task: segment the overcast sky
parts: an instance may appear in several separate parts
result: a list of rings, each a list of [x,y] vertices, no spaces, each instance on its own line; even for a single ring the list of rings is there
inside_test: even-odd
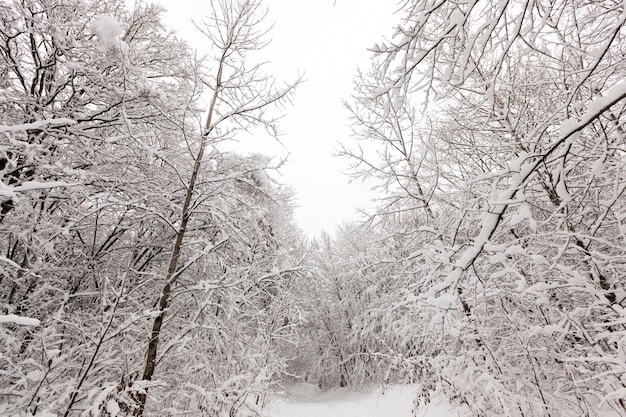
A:
[[[353,77],[357,67],[366,65],[369,54],[367,49],[387,35],[394,23],[395,1],[363,0],[267,0],[269,22],[275,22],[271,33],[272,43],[266,48],[267,58],[273,62],[272,69],[278,79],[292,80],[304,72],[306,81],[297,91],[295,101],[281,125],[285,134],[281,139],[282,144],[257,140],[248,140],[237,145],[237,150],[242,153],[255,152],[270,155],[289,156],[289,161],[280,171],[279,181],[293,186],[298,195],[296,219],[301,228],[310,236],[317,236],[323,229],[331,234],[338,223],[355,218],[355,207],[370,205],[370,194],[365,186],[348,183],[348,178],[343,174],[347,169],[347,161],[332,157],[339,141],[349,140],[348,115],[340,100],[349,98]],[[210,14],[209,1],[159,0],[168,10],[165,19],[167,24],[181,33],[195,47],[201,47],[202,38],[195,37],[190,21]]]

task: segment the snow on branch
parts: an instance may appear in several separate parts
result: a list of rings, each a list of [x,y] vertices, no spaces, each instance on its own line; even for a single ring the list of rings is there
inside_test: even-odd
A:
[[[580,130],[589,124],[610,107],[626,97],[626,81],[621,81],[604,93],[604,95],[593,100],[588,107],[587,111],[583,116],[580,121],[576,121],[569,119],[563,121],[560,128],[560,136],[565,139]]]
[[[6,257],[2,256],[0,256],[0,263],[4,263],[9,265],[14,268],[21,270],[23,268],[16,263],[12,260]]]
[[[111,16],[105,15],[100,15],[95,18],[91,25],[91,29],[98,39],[99,43],[99,49],[104,52],[105,52],[115,47],[120,47],[120,50],[128,46],[122,40],[125,31],[120,22]]]
[[[40,320],[24,316],[18,316],[13,314],[5,315],[0,314],[0,324],[11,323],[19,325],[28,326],[40,326]]]
[[[621,81],[611,88],[602,96],[595,99],[589,106],[587,111],[578,122],[567,118],[561,124],[559,137],[544,155],[520,169],[520,174],[515,182],[510,187],[499,194],[490,211],[484,214],[481,224],[480,232],[472,244],[462,253],[445,279],[430,288],[427,295],[433,295],[451,287],[455,287],[464,271],[468,269],[482,252],[484,247],[498,226],[506,209],[518,190],[538,168],[546,157],[552,153],[565,141],[573,135],[587,126],[612,106],[626,97],[626,81]]]
[[[37,121],[30,123],[9,126],[5,125],[0,125],[0,133],[9,132],[24,131],[34,129],[40,129],[46,126],[52,126],[54,127],[59,126],[72,125],[78,123],[72,119],[66,118],[58,118],[56,119],[48,119]]]
[[[35,190],[55,188],[58,187],[68,187],[78,185],[78,183],[69,183],[61,181],[42,182],[34,181],[24,181],[21,185],[13,187],[6,184],[0,181],[0,196],[5,197],[12,198],[16,196],[16,192],[23,192]]]

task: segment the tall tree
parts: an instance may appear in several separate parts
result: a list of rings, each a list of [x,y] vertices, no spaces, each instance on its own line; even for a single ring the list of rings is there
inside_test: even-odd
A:
[[[262,25],[264,14],[259,1],[239,1],[219,1],[212,4],[213,15],[199,28],[213,47],[215,67],[210,78],[206,83],[212,91],[205,123],[199,135],[196,146],[188,141],[188,146],[196,149],[189,177],[185,184],[185,194],[180,211],[180,219],[157,306],[158,313],[154,318],[146,355],[146,361],[141,377],[141,381],[151,381],[155,372],[162,327],[171,302],[172,292],[177,286],[182,273],[190,266],[182,261],[182,253],[193,215],[202,208],[206,195],[203,189],[212,188],[210,184],[214,179],[204,177],[202,169],[206,150],[217,142],[228,138],[240,129],[246,130],[256,127],[262,127],[272,134],[277,134],[274,120],[265,116],[268,107],[282,104],[290,98],[296,83],[277,88],[271,79],[262,73],[262,64],[248,64],[247,53],[263,48],[265,31]],[[206,242],[203,255],[212,252],[232,239],[228,232],[220,229],[220,225],[210,217],[205,219],[216,231],[214,236]],[[143,415],[147,398],[147,386],[138,392],[135,415]],[[202,184],[209,181],[209,186]]]

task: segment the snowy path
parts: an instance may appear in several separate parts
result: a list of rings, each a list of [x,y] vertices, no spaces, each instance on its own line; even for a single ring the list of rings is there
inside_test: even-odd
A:
[[[393,387],[388,389],[382,395],[380,388],[376,389],[369,393],[361,392],[354,392],[343,389],[322,392],[314,385],[300,383],[286,389],[287,393],[285,397],[277,399],[266,408],[266,417],[452,417],[460,415],[446,403],[432,403],[427,407],[421,408],[415,416],[411,414],[412,405],[415,395],[415,387],[409,386]]]

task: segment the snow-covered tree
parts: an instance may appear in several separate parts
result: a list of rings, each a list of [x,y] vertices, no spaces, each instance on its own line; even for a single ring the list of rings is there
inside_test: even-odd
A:
[[[241,157],[218,150],[219,142],[255,127],[276,134],[276,124],[267,107],[286,103],[295,85],[276,86],[261,68],[244,59],[248,51],[263,46],[262,10],[258,2],[215,2],[214,16],[204,27],[216,58],[195,62],[187,46],[161,26],[158,7],[139,4],[131,13],[122,1],[95,2],[31,0],[0,4],[0,72],[5,75],[0,100],[0,156],[1,202],[0,313],[8,317],[27,316],[41,320],[39,328],[0,324],[6,348],[0,357],[3,371],[0,381],[0,412],[9,415],[121,415],[160,414],[165,407],[178,407],[190,413],[242,413],[261,404],[270,383],[282,369],[281,344],[291,340],[297,311],[284,292],[301,271],[299,258],[291,253],[289,195],[271,182],[266,172],[271,162],[263,157]],[[209,108],[199,104],[208,98]]]
[[[135,415],[143,415],[147,396],[147,386],[152,380],[159,360],[158,351],[162,336],[162,328],[176,291],[184,285],[182,281],[186,270],[213,252],[222,253],[221,246],[227,246],[225,255],[232,258],[211,263],[214,268],[210,286],[238,287],[242,281],[255,280],[271,271],[261,269],[252,273],[248,270],[257,260],[246,251],[258,249],[248,241],[251,232],[242,218],[236,220],[234,208],[221,207],[217,210],[211,209],[211,197],[232,181],[247,182],[242,173],[213,179],[203,168],[206,164],[205,153],[218,142],[228,139],[239,132],[261,127],[274,136],[278,132],[274,119],[265,115],[269,107],[283,104],[289,99],[295,87],[295,83],[280,87],[264,73],[261,64],[250,64],[247,58],[248,53],[263,47],[265,31],[263,24],[264,12],[259,1],[222,1],[212,4],[214,14],[199,28],[213,47],[209,78],[203,81],[211,90],[207,114],[202,129],[185,135],[193,160],[193,166],[183,182],[186,191],[180,209],[179,220],[169,262],[160,284],[161,289],[147,350],[145,365],[141,374]],[[243,362],[243,369],[232,369],[228,376],[213,377],[225,389],[234,392],[218,394],[218,398],[209,400],[211,412],[223,412],[223,404],[233,410],[245,401],[247,392],[240,393],[242,387],[251,386],[253,381],[261,382],[268,377],[260,374],[267,371],[257,362],[251,367],[261,372],[247,381],[241,378],[243,372],[248,369]],[[216,317],[223,308],[225,317],[229,318],[231,309],[242,305],[244,301],[234,301],[229,290],[228,295],[216,297]],[[241,336],[234,334],[222,334],[233,346],[239,344],[242,349],[249,348],[251,342],[245,333]],[[185,239],[198,221],[204,223],[207,231],[190,243]],[[256,206],[252,205],[239,212],[247,220],[254,220],[254,226],[263,225],[263,220],[255,218]],[[263,235],[262,240],[272,247],[271,235]],[[273,268],[269,276],[281,276]],[[221,355],[232,346],[217,350]],[[238,362],[232,358],[228,364]]]
[[[157,7],[138,8],[132,13],[126,12],[122,2],[81,2],[15,1],[1,4],[1,66],[4,74],[1,107],[2,216],[0,226],[2,233],[2,308],[5,312],[36,317],[43,323],[39,331],[19,329],[14,335],[9,327],[2,388],[11,394],[3,405],[7,414],[18,410],[35,414],[49,410],[68,416],[76,402],[95,394],[107,378],[120,379],[127,355],[119,353],[128,346],[116,339],[134,322],[138,322],[145,308],[140,297],[130,297],[166,245],[162,235],[170,233],[167,195],[155,190],[172,187],[171,177],[159,176],[163,158],[157,160],[154,155],[173,147],[168,135],[175,127],[161,115],[165,111],[175,115],[189,97],[181,80],[187,51],[159,25]],[[158,77],[166,67],[172,71],[167,79]],[[131,310],[139,315],[123,325]]]
[[[375,46],[371,70],[360,75],[351,108],[356,137],[373,143],[356,148],[345,145],[345,153],[355,159],[355,174],[378,178],[388,197],[379,215],[411,213],[411,221],[397,231],[416,235],[412,256],[425,266],[416,269],[398,303],[420,318],[410,323],[400,317],[385,324],[393,328],[401,323],[428,337],[422,345],[424,398],[433,387],[468,405],[478,415],[562,415],[565,409],[577,408],[583,415],[608,406],[625,416],[624,392],[623,283],[624,196],[625,186],[623,174],[625,74],[623,64],[624,4],[612,1],[579,1],[465,2],[415,0],[403,3],[404,18],[391,39]]]
[[[300,331],[301,345],[292,367],[293,373],[308,380],[315,381],[323,388],[338,386],[356,386],[372,383],[394,383],[414,381],[412,360],[398,360],[399,355],[408,358],[415,349],[413,334],[401,333],[399,328],[390,329],[387,324],[399,317],[406,317],[406,308],[394,307],[399,292],[404,290],[408,281],[414,272],[410,266],[413,258],[405,250],[410,247],[409,240],[403,241],[395,231],[388,235],[387,230],[393,222],[383,224],[363,226],[345,225],[337,229],[337,236],[322,235],[314,244],[309,262],[313,272],[311,279],[297,283],[292,293],[299,301],[305,319]]]

